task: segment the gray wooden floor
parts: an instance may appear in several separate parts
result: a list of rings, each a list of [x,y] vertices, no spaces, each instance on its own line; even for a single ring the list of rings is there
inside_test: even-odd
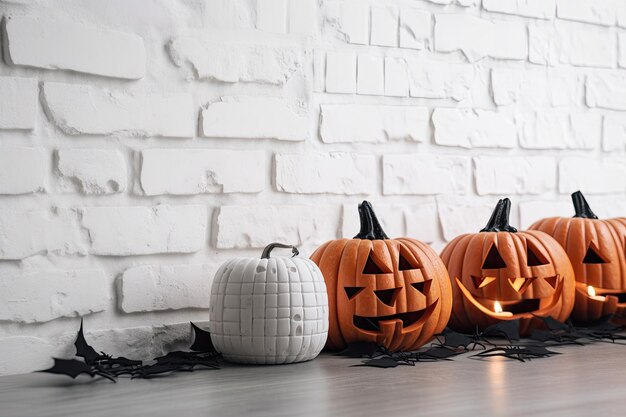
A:
[[[497,359],[480,361],[463,356],[448,362],[426,363],[392,369],[355,368],[348,366],[360,361],[324,355],[308,363],[278,366],[227,366],[220,370],[183,374],[150,380],[121,380],[116,384],[101,380],[91,382],[88,378],[76,382],[61,376],[38,374],[0,377],[0,417],[37,416],[175,416],[347,416],[479,416],[617,416],[626,414],[626,345],[598,344],[592,346],[558,348],[565,354],[526,363]]]

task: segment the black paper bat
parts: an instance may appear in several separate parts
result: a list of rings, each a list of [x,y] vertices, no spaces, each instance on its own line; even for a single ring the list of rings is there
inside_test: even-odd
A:
[[[447,360],[453,357],[464,353],[464,350],[459,351],[444,347],[434,347],[422,352],[418,353],[419,357],[418,361]]]
[[[94,362],[102,356],[92,347],[86,342],[83,331],[83,321],[81,317],[80,327],[74,344],[76,348],[76,356],[84,358],[85,361],[88,365]]]
[[[476,354],[471,356],[473,358],[487,358],[497,356],[505,357],[510,359],[514,359],[523,362],[531,359],[549,357],[560,353],[551,351],[541,346],[500,346]]]
[[[92,366],[84,362],[74,359],[66,359],[54,358],[54,365],[50,368],[36,372],[39,372],[57,374],[62,374],[74,378],[82,374],[88,375],[91,377],[98,375],[108,379],[114,382],[116,382],[112,375],[93,368]]]
[[[40,371],[50,373],[67,375],[73,378],[83,373],[92,377],[101,376],[115,382],[115,378],[122,375],[129,375],[133,378],[147,378],[179,371],[190,372],[197,368],[208,369],[219,369],[220,354],[215,350],[210,338],[210,333],[191,323],[194,334],[194,341],[191,347],[192,352],[171,352],[163,356],[154,359],[154,363],[145,365],[142,361],[129,359],[124,357],[113,357],[103,352],[99,353],[86,341],[83,330],[83,323],[81,319],[81,324],[74,344],[76,348],[76,356],[83,360],[54,358],[55,362],[53,367]]]
[[[354,365],[352,366],[364,366],[382,368],[394,368],[402,364],[408,364],[391,357],[384,357],[380,358],[369,359],[364,361],[360,364]]]
[[[191,323],[192,328],[194,332],[194,341],[189,350],[200,352],[217,352],[211,340],[210,332],[201,329],[193,323]]]
[[[520,340],[519,325],[519,320],[508,320],[501,321],[493,325],[487,327],[480,335],[483,340],[487,337],[501,337],[506,338],[509,342],[514,341]]]
[[[367,357],[371,358],[375,356],[380,356],[385,352],[384,348],[373,342],[353,342],[355,343],[348,344],[344,350],[335,354],[338,356],[343,356],[351,358],[356,358]]]

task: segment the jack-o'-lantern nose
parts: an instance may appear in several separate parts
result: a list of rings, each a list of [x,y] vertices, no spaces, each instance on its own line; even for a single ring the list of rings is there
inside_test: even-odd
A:
[[[519,293],[523,293],[536,278],[532,277],[528,278],[520,277],[516,277],[518,278],[509,278],[509,282],[512,287]]]
[[[389,306],[393,306],[395,303],[396,295],[398,291],[401,288],[390,288],[392,289],[379,290],[375,290],[374,292],[379,300],[385,304]]]

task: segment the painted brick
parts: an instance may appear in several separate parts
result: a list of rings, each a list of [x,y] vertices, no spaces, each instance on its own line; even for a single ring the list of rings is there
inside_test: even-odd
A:
[[[257,6],[256,12],[257,16],[256,26],[259,30],[276,33],[287,33],[287,20],[288,0],[257,0],[256,4]]]
[[[126,163],[122,154],[116,150],[94,149],[66,149],[57,151],[57,169],[60,176],[60,188],[65,191],[75,191],[86,194],[94,194],[98,195],[120,193],[126,189],[127,174]]]
[[[384,81],[385,83],[384,72],[384,62],[383,57],[374,56],[372,55],[361,54],[358,56],[357,77],[357,93],[363,95],[384,95]]]
[[[295,141],[306,140],[309,135],[309,123],[308,110],[301,102],[291,102],[279,98],[243,97],[225,97],[220,101],[209,104],[207,108],[202,110],[202,137],[223,138],[274,139],[289,141]]]
[[[276,154],[275,158],[276,178],[276,186],[279,191],[290,193],[305,194],[323,193],[352,195],[357,194],[368,194],[373,192],[376,182],[376,161],[374,156],[365,154],[354,154],[342,152],[320,153],[309,152],[305,154]]]
[[[44,84],[43,104],[51,120],[65,133],[71,135],[80,135],[84,134],[101,135],[121,134],[135,136],[193,137],[196,115],[191,96],[186,94],[173,94],[169,95],[114,92],[83,85],[48,82]]]
[[[38,85],[36,79],[13,77],[0,77],[0,129],[18,129],[29,130],[34,128],[37,117]]]
[[[370,44],[373,45],[394,47],[398,45],[398,35],[399,9],[394,6],[375,5],[371,7],[371,23]]]
[[[409,95],[409,80],[407,63],[403,58],[385,57],[385,64],[384,72],[385,80],[385,96],[406,97]]]
[[[66,271],[55,270],[29,271],[12,270],[4,267],[4,271],[0,275],[0,320],[25,323],[44,322],[63,317],[78,317],[92,313],[106,310],[110,302],[110,294],[109,285],[103,273],[95,269],[86,269]]]
[[[542,156],[530,157],[479,156],[474,157],[476,188],[479,195],[486,195],[490,194],[503,195],[512,193],[519,194],[541,194],[555,189],[557,184],[557,166],[555,158]]]
[[[485,10],[493,12],[530,17],[545,19],[550,19],[555,16],[556,0],[482,0],[482,5]]]
[[[626,34],[622,33],[618,33],[619,50],[618,51],[618,63],[621,68],[626,68]]]
[[[53,361],[50,355],[61,356],[55,353],[53,347],[48,341],[38,337],[26,336],[9,336],[0,338],[0,349],[4,354],[0,359],[0,375],[8,375],[32,372],[43,369],[46,369],[52,366]]]
[[[484,147],[512,148],[516,146],[517,142],[516,126],[510,118],[504,114],[486,110],[473,110],[446,108],[438,108],[433,111],[432,119],[435,131],[435,144],[446,146],[457,146],[465,148]]]
[[[33,148],[3,148],[0,152],[0,194],[8,194],[12,195],[21,194],[25,194],[44,191],[47,175],[49,171],[49,161],[50,157],[41,149]]]
[[[425,203],[415,207],[409,207],[404,210],[406,225],[406,236],[414,238],[427,243],[437,242],[442,240],[440,229],[441,229],[437,207],[436,203]]]
[[[470,188],[471,171],[469,158],[462,157],[437,155],[406,154],[402,155],[383,155],[383,195],[398,195],[461,194],[467,193]]]
[[[400,11],[399,46],[402,48],[406,48],[422,50],[428,48],[432,29],[432,17],[430,13],[419,9],[407,8],[402,8]]]
[[[369,33],[370,11],[369,4],[366,3],[359,0],[360,1],[350,1],[342,2],[340,6],[340,25],[342,33],[344,33],[346,37],[346,41],[353,44],[367,45],[369,42]]]
[[[601,25],[610,26],[617,24],[617,19],[621,2],[613,0],[557,0],[557,16],[562,19],[583,22],[592,23]]]
[[[220,208],[217,222],[216,247],[220,249],[239,248],[263,248],[270,242],[288,242],[294,245],[317,245],[335,237],[339,228],[339,211],[335,208],[319,206],[294,206],[290,205],[270,206],[265,205],[237,206],[224,205]]]
[[[80,210],[82,215],[81,226],[89,232],[90,244],[90,253],[97,255],[125,256],[164,253],[188,253],[195,252],[203,248],[206,242],[207,212],[205,206],[193,205],[178,206],[160,205],[151,207],[87,207]]]
[[[496,201],[490,202],[482,202],[462,200],[453,197],[451,198],[446,198],[445,201],[438,201],[437,206],[442,228],[444,239],[450,241],[461,234],[468,233],[476,233],[485,226],[486,221],[490,216]]]
[[[595,113],[583,113],[569,114],[561,111],[545,110],[539,110],[528,116],[524,117],[519,121],[520,131],[520,146],[529,149],[594,149],[600,146],[602,130],[602,116]]]
[[[193,339],[191,328],[189,321],[182,323],[176,323],[163,325],[156,321],[151,325],[144,325],[137,327],[128,327],[87,331],[85,333],[85,338],[91,345],[96,346],[106,352],[113,352],[117,355],[147,361],[151,359],[179,349],[186,350],[189,346]],[[202,328],[208,329],[209,323],[201,323],[207,316],[206,312],[201,310],[197,312],[186,311],[184,315],[194,317],[193,322]],[[69,335],[67,343],[71,346],[75,337],[75,333]],[[139,323],[146,323],[145,320]],[[71,356],[71,351],[69,355],[63,357]]]
[[[587,76],[586,83],[586,103],[589,107],[593,107],[618,110],[626,110],[626,76],[620,72],[612,71],[593,72]]]
[[[609,152],[626,150],[626,118],[620,115],[607,115],[604,117],[603,132],[603,139],[602,146],[603,150]]]
[[[165,310],[173,310],[187,308],[209,308],[209,302],[210,286],[214,275],[220,264],[205,264],[203,265],[144,265],[130,268],[124,271],[120,279],[119,287],[120,307],[125,313]]]
[[[521,230],[529,228],[534,222],[547,217],[572,217],[574,214],[571,202],[566,200],[561,200],[557,201],[536,201],[520,202],[519,206],[520,218],[520,228]]]
[[[606,158],[602,160],[592,159],[585,157],[572,156],[562,158],[559,164],[559,191],[562,193],[571,193],[578,190],[584,190],[585,194],[622,193],[626,190],[626,184],[623,179],[626,178],[626,158]]]
[[[562,69],[554,69],[548,68],[536,70],[507,68],[494,68],[491,72],[491,84],[494,102],[498,105],[508,105],[514,103],[519,103],[533,107],[568,106],[578,105],[580,99],[583,95],[584,81],[584,75],[576,72]]]
[[[293,34],[302,35],[314,35],[318,32],[317,25],[317,11],[318,9],[316,0],[301,0],[297,1],[291,1],[289,7],[289,32]]]
[[[472,62],[486,57],[521,60],[526,59],[528,55],[528,40],[525,24],[511,21],[490,21],[466,15],[456,14],[437,14],[435,18],[435,50],[441,52],[451,52],[459,50]]]
[[[317,93],[321,93],[325,91],[326,62],[326,53],[321,50],[314,50],[313,59],[313,91]]]
[[[213,0],[211,1],[202,3],[201,9],[194,9],[181,10],[182,14],[193,13],[197,20],[191,20],[199,26],[218,30],[251,29],[255,28],[256,16],[252,9],[257,2],[250,3],[240,0]],[[153,14],[155,11],[162,10],[162,19],[169,23],[173,18],[171,9],[154,7],[146,17],[145,24],[149,29],[154,29],[155,25],[155,21]],[[182,25],[181,23],[176,24],[174,20],[172,24],[168,24],[165,28],[172,28],[171,32],[177,33]],[[142,9],[139,5],[139,9],[133,8],[134,15],[140,14]],[[194,25],[188,20],[183,20],[189,24]]]
[[[38,254],[69,255],[87,254],[87,247],[83,231],[79,227],[75,212],[66,209],[42,210],[8,210],[2,209],[0,213],[0,260],[20,260]]]
[[[146,70],[146,52],[142,38],[134,34],[103,29],[68,20],[59,20],[42,16],[12,16],[5,21],[5,60],[10,64],[49,69],[59,69],[126,79],[139,79],[144,77]]]
[[[214,80],[231,83],[244,82],[251,82],[284,85],[303,65],[303,55],[294,47],[274,47],[256,44],[246,44],[230,42],[217,42],[213,40],[183,37],[174,39],[167,44],[167,49],[172,62],[178,67],[185,69],[188,78],[207,80]]]
[[[357,61],[356,54],[345,52],[328,52],[326,59],[326,91],[332,93],[344,93],[349,94],[356,93],[357,85]]]
[[[441,62],[417,60],[408,60],[409,69],[410,91],[410,97],[431,98],[450,98],[459,101],[467,97],[474,81],[474,69],[472,65],[464,64],[454,64]]]
[[[362,105],[329,105],[321,105],[321,121],[320,134],[323,142],[327,143],[350,142],[371,142],[378,143],[390,140],[408,140],[421,142],[429,141],[431,136],[430,123],[430,112],[426,107],[408,106]]]
[[[605,30],[587,25],[561,21],[553,25],[537,24],[529,26],[529,58],[530,62],[543,65],[549,65],[568,64],[576,66],[603,67],[613,68],[616,62],[617,40],[615,35]]]
[[[251,193],[263,191],[266,176],[265,161],[265,153],[261,151],[238,151],[195,149],[150,149],[141,151],[142,159],[140,182],[145,195],[160,195],[164,194],[179,195],[210,193],[232,193],[236,192]]]

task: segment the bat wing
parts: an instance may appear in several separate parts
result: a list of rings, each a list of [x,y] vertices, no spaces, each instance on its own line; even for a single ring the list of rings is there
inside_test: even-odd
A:
[[[84,362],[74,359],[64,359],[54,358],[54,365],[50,368],[44,370],[38,371],[41,372],[66,375],[72,378],[76,378],[79,374],[86,374],[92,377],[94,376],[94,373],[90,365],[89,365]]]

